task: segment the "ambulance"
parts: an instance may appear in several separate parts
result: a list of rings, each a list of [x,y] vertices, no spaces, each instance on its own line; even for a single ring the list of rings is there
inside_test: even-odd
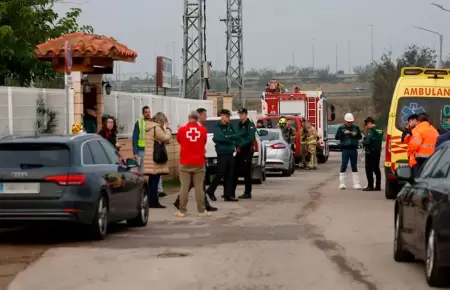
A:
[[[441,69],[413,67],[405,67],[402,70],[394,91],[388,118],[388,124],[386,138],[384,170],[385,170],[385,197],[388,199],[395,199],[402,186],[397,179],[395,172],[398,167],[403,166],[408,166],[408,145],[401,142],[401,136],[407,124],[408,117],[412,114],[417,114],[425,112],[429,115],[432,124],[441,134],[450,130],[450,69]]]

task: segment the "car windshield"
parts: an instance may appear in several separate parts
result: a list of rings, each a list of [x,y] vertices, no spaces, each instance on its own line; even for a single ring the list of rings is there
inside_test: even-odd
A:
[[[271,141],[280,140],[280,133],[282,133],[278,130],[272,130],[258,129],[261,140],[266,141]],[[263,134],[261,134],[261,131],[266,131],[267,133],[267,135]]]
[[[214,129],[216,125],[219,120],[215,119],[217,120],[207,120],[204,124],[204,125],[206,128],[208,133],[213,133]],[[237,127],[240,121],[240,119],[232,119],[231,118],[230,123],[235,129]]]
[[[328,134],[336,134],[337,132],[338,127],[339,129],[339,125],[329,125],[328,128]]]
[[[66,145],[62,144],[36,143],[35,144],[29,143],[25,143],[19,144],[16,143],[12,144],[4,144],[0,145],[0,164],[0,168],[23,168],[21,169],[30,168],[55,167],[65,167],[70,166],[70,154],[69,149]]]
[[[450,130],[450,98],[430,97],[401,97],[398,102],[397,110],[396,115],[396,123],[395,121],[396,128],[402,131],[404,130],[407,123],[408,117],[412,114],[418,114],[423,112],[427,113],[430,119],[432,125],[442,133]]]

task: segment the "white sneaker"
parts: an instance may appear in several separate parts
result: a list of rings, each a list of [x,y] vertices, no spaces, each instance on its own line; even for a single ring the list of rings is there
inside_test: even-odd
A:
[[[340,173],[339,180],[340,180],[340,184],[339,189],[342,190],[346,189],[345,180],[346,176],[345,171],[344,173]]]
[[[356,189],[361,190],[361,184],[360,186],[359,176],[357,172],[353,172],[352,174],[353,184],[353,188]]]

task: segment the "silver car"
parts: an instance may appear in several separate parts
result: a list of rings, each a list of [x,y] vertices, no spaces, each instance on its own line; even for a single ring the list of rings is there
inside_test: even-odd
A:
[[[285,139],[281,130],[276,128],[259,128],[258,131],[260,137],[266,149],[266,154],[267,158],[266,163],[266,170],[273,172],[281,171],[283,174],[283,176],[289,176],[294,173],[295,169],[295,162],[293,153],[289,144]]]

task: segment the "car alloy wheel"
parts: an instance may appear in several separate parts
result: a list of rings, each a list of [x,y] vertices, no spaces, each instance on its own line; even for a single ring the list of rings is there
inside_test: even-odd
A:
[[[149,201],[147,191],[148,190],[144,189],[142,190],[141,205],[141,211],[140,209],[141,217],[142,221],[147,222],[147,221],[149,217]]]
[[[99,233],[102,235],[106,235],[108,224],[108,211],[107,204],[104,197],[101,197],[98,204],[97,214],[97,218]]]
[[[426,272],[428,279],[432,276],[434,268],[435,260],[435,234],[434,229],[431,229],[428,237],[426,255]]]
[[[394,242],[394,252],[397,252],[398,250],[398,242],[400,235],[400,217],[398,213],[397,214],[395,224]]]

